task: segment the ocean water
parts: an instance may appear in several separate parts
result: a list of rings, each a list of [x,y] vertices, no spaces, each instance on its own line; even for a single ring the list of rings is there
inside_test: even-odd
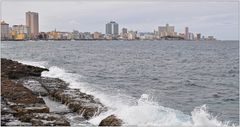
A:
[[[186,41],[34,41],[36,42],[28,41],[24,42],[1,42],[1,57],[16,60],[27,64],[49,68],[50,72],[43,72],[41,76],[54,77],[62,79],[70,84],[71,88],[78,88],[82,91],[91,94],[100,99],[100,101],[109,107],[109,111],[101,114],[89,120],[91,124],[98,125],[102,119],[109,115],[114,114],[123,120],[126,125],[136,125],[143,126],[147,125],[154,126],[228,126],[232,126],[232,123],[239,127],[239,41],[220,41],[206,42],[202,41],[198,42]]]

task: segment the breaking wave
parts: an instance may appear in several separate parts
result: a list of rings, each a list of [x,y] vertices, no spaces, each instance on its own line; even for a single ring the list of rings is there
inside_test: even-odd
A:
[[[130,105],[120,98],[116,98],[116,96],[107,95],[104,93],[92,88],[85,82],[81,82],[81,76],[77,74],[70,73],[61,68],[55,66],[49,67],[49,71],[42,72],[42,76],[45,77],[58,78],[63,80],[68,83],[70,88],[77,88],[81,90],[81,91],[99,98],[102,103],[107,106],[109,110],[106,112],[102,113],[98,116],[96,116],[89,120],[90,123],[94,125],[99,125],[101,120],[114,113],[116,116],[124,121],[124,125],[150,126],[192,126],[197,127],[195,126],[214,127],[223,127],[236,126],[234,125],[230,125],[229,122],[224,122],[217,120],[217,118],[211,115],[208,111],[206,105],[201,106],[194,108],[190,115],[184,114],[183,112],[170,108],[162,106],[155,102],[153,100],[149,95],[143,93],[139,99],[137,99],[135,104]],[[31,62],[26,62],[24,63],[31,64]],[[39,66],[43,66],[41,62]],[[34,64],[35,67],[38,64]]]

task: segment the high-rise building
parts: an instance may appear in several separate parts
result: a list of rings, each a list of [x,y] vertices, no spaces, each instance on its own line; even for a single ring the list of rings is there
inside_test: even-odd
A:
[[[185,40],[188,40],[189,38],[189,28],[187,27],[185,27]]]
[[[31,11],[27,12],[26,13],[26,27],[27,25],[30,29],[30,33],[34,36],[36,36],[39,32],[39,20],[38,13],[34,12],[29,12]]]
[[[8,40],[10,36],[9,35],[9,24],[8,24],[3,21],[1,23],[1,40]]]
[[[158,29],[158,33],[160,37],[169,36],[176,36],[176,34],[174,26],[169,26],[169,24],[166,24],[166,26],[159,26]]]
[[[116,22],[112,21],[106,24],[106,35],[112,35],[116,37],[119,33],[118,24]]]
[[[169,24],[166,24],[166,32],[172,34],[170,33],[174,33],[174,26],[169,26]]]

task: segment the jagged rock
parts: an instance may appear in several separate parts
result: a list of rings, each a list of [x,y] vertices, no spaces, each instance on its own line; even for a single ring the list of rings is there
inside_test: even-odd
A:
[[[31,93],[33,92],[23,86],[22,84],[19,84],[7,79],[2,79],[1,82],[1,96],[7,99],[12,102],[17,103],[31,104],[34,103],[42,103],[44,104],[41,98],[39,98]]]
[[[6,125],[10,126],[23,125],[29,126],[33,124],[19,121],[17,117],[14,116],[18,113],[16,111],[12,110],[9,106],[8,104],[7,106],[6,100],[2,99],[1,100],[1,126],[8,126]]]
[[[41,126],[70,126],[70,123],[62,116],[57,114],[51,113],[33,113],[33,114],[26,116],[25,115],[25,120],[29,120],[30,118],[30,122],[34,125]]]
[[[27,88],[33,92],[33,94],[38,95],[45,96],[49,95],[48,94],[47,90],[43,87],[42,86],[37,80],[31,79],[31,77],[27,77],[29,78],[23,78],[17,81],[20,82],[22,85],[23,83],[23,86]]]
[[[107,110],[105,106],[99,102],[100,101],[96,99],[91,95],[90,95],[83,93],[78,89],[72,89],[68,88],[68,84],[63,81],[59,79],[45,78],[40,78],[42,79],[37,79],[42,85],[49,93],[53,98],[59,101],[64,104],[68,105],[68,106],[72,111],[77,112],[82,115],[85,119],[89,119],[94,116],[99,114],[102,112]]]
[[[111,115],[107,117],[100,122],[99,126],[121,126],[123,122],[123,121],[119,119],[114,115]]]
[[[32,126],[32,124],[31,123],[23,122],[22,122],[18,120],[13,120],[15,121],[8,122],[4,125],[9,126]]]
[[[16,115],[20,115],[19,116],[24,114],[39,113],[49,113],[49,109],[50,108],[46,107],[46,105],[40,105],[42,106],[38,106],[26,107],[16,106],[12,108],[17,112]]]
[[[46,77],[36,78],[37,77],[33,78],[38,81],[39,81],[39,83],[50,93],[48,94],[53,94],[58,91],[61,90],[67,89],[67,88],[69,84],[57,78],[50,78]]]
[[[5,99],[1,97],[1,115],[15,114],[16,114],[16,111],[13,110],[6,104],[6,100]]]
[[[11,114],[1,114],[1,126],[6,126],[6,124],[12,121],[14,121],[18,119],[16,118]]]
[[[57,78],[40,77],[42,71],[47,71],[47,69],[25,65],[14,61],[5,59],[1,59],[1,68],[2,66],[1,75],[1,96],[5,102],[2,105],[1,112],[2,116],[1,121],[2,125],[11,125],[15,126],[18,125],[22,125],[49,126],[68,126],[70,125],[66,118],[60,113],[49,113],[49,109],[46,105],[44,101],[39,95],[44,96],[48,95],[50,97],[67,105],[73,111],[79,113],[79,116],[83,116],[81,118],[89,119],[107,110],[107,108],[97,99],[91,95],[83,93],[78,89],[70,89],[68,86],[69,84]]]
[[[37,77],[41,76],[41,72],[44,71],[48,71],[48,69],[37,67],[32,66],[28,65],[24,65],[15,61],[10,60],[2,58],[1,59],[1,77],[5,77],[11,79],[18,79],[22,77],[33,76],[39,76]]]

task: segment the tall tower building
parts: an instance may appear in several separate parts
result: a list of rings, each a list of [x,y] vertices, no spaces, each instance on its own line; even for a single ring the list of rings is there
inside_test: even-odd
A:
[[[30,28],[30,33],[34,36],[38,34],[39,32],[39,20],[38,13],[34,12],[29,12],[31,11],[27,12],[26,13],[26,26]]]
[[[106,35],[112,35],[117,36],[119,33],[119,27],[117,23],[113,21],[112,21],[106,24]]]
[[[189,28],[187,27],[185,27],[185,39],[188,40],[189,38]]]
[[[1,40],[8,40],[10,36],[9,35],[9,24],[4,22],[5,21],[1,21]]]

